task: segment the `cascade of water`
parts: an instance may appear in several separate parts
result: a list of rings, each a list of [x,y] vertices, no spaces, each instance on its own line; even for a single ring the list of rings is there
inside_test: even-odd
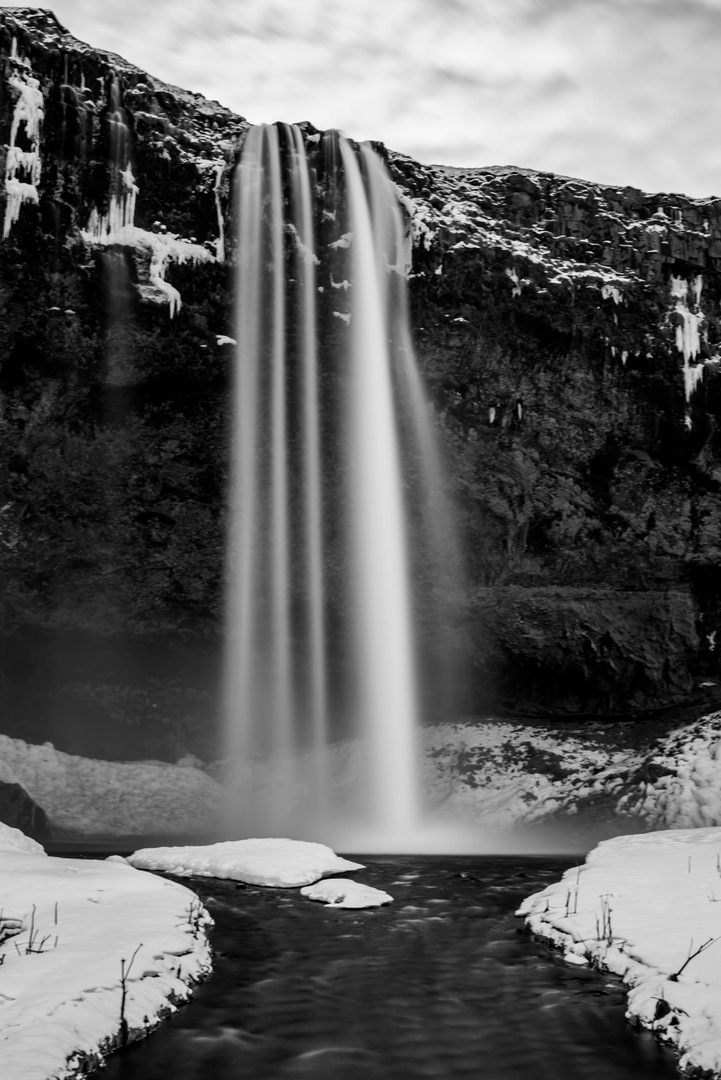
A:
[[[381,823],[405,832],[416,824],[417,814],[415,730],[416,724],[415,678],[413,670],[411,615],[399,446],[391,376],[386,311],[385,267],[379,266],[377,235],[384,239],[378,219],[374,223],[356,154],[345,140],[340,147],[345,170],[351,231],[351,278],[353,291],[350,334],[351,377],[349,411],[349,475],[351,487],[357,628],[355,639],[361,729],[370,735],[373,816]],[[363,149],[363,162],[371,181],[371,192],[384,179],[379,159],[367,148]]]
[[[373,167],[374,154],[365,145],[362,149],[367,177],[379,269],[379,280],[385,284],[386,315],[396,389],[396,407],[405,435],[404,446],[406,458],[414,459],[415,496],[407,510],[415,513],[417,520],[410,525],[420,555],[415,570],[427,579],[424,597],[426,609],[431,609],[427,622],[436,629],[448,623],[448,610],[459,609],[464,578],[463,561],[446,471],[441,457],[435,415],[431,409],[416,360],[411,336],[406,281],[410,265],[407,234],[398,200],[389,187],[384,171]],[[435,709],[443,714],[453,708],[454,678],[449,655],[435,661]]]
[[[420,819],[416,737],[418,709],[409,547],[435,544],[407,532],[423,524],[424,510],[408,511],[402,456],[410,439],[422,478],[415,486],[428,514],[429,491],[439,485],[440,473],[428,411],[407,328],[403,224],[394,190],[380,159],[368,146],[358,150],[335,132],[306,140],[299,126],[263,125],[248,130],[236,175],[237,280],[235,404],[229,512],[225,706],[227,756],[241,763],[236,831],[256,829],[324,839],[339,836],[333,826],[350,804],[378,831],[409,834]],[[354,785],[338,783],[329,743],[342,734],[357,737],[368,747]]]
[[[323,552],[320,418],[319,414],[316,283],[315,267],[318,261],[315,251],[311,184],[303,136],[299,127],[293,127],[292,205],[297,234],[297,274],[300,281],[300,329],[302,356],[303,466],[302,480],[305,499],[305,569],[307,585],[307,626],[309,662],[308,695],[312,734],[312,759],[314,763],[314,803],[322,814],[326,801],[326,779],[322,755],[328,736],[325,627],[323,613]]]

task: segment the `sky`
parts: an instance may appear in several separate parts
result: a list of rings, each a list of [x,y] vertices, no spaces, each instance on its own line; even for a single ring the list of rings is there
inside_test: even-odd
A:
[[[310,120],[318,128],[336,127],[355,140],[375,139],[422,162],[461,166],[510,164],[612,184],[627,184],[649,191],[681,192],[696,197],[721,196],[721,0],[151,0],[46,0],[68,31],[90,44],[116,52],[156,77],[213,98],[255,123]]]

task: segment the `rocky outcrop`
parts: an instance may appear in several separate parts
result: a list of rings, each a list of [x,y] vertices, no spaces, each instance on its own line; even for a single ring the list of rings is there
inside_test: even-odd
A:
[[[113,762],[63,753],[48,743],[38,747],[0,734],[0,769],[12,771],[32,799],[44,806],[43,825],[49,821],[54,839],[160,836],[177,837],[206,837],[216,835],[220,824],[229,814],[227,795],[213,779],[195,767],[174,765],[159,761],[137,761]]]
[[[464,519],[472,585],[468,613],[481,680],[503,703],[546,704],[564,711],[618,712],[716,694],[720,592],[721,476],[719,453],[721,202],[610,187],[512,168],[449,170],[391,157],[390,166],[407,191],[412,234],[414,318],[417,347],[442,412],[457,495]]]
[[[426,670],[441,651],[454,654],[452,709],[616,713],[713,699],[718,681],[721,616],[721,379],[721,201],[641,192],[513,168],[454,169],[423,165],[381,148],[407,214],[413,330],[419,359],[436,406],[467,556],[467,578],[460,596],[446,598],[443,633],[427,640]],[[248,123],[216,103],[160,83],[123,60],[74,40],[47,11],[18,8],[0,12],[0,167],[5,179],[0,267],[0,572],[6,585],[2,614],[7,715],[23,716],[31,697],[78,686],[81,699],[108,700],[96,684],[157,686],[169,673],[149,667],[143,641],[183,651],[182,677],[199,692],[220,626],[233,284],[232,173]],[[43,680],[17,641],[40,642],[45,656],[69,633],[104,639],[102,675],[88,657]],[[186,660],[196,646],[203,658],[195,668]],[[115,669],[106,659],[118,641]],[[100,706],[93,722],[108,722]]]
[[[8,783],[0,781],[0,820],[3,824],[20,830],[28,836],[38,840],[50,838],[51,831],[47,816],[43,810],[37,805],[24,788],[19,783]]]

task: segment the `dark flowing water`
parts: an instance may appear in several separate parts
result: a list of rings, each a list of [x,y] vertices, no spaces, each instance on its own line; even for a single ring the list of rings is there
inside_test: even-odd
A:
[[[216,966],[210,982],[197,988],[194,999],[148,1039],[113,1055],[97,1080],[366,1080],[418,1080],[422,1077],[521,1080],[625,1080],[677,1078],[674,1055],[648,1033],[635,1031],[624,1021],[624,992],[619,980],[565,964],[558,955],[526,934],[514,911],[523,898],[559,877],[570,861],[556,858],[408,856],[370,859],[356,878],[392,893],[395,904],[365,911],[332,910],[301,897],[297,890],[275,890],[212,880],[184,880],[200,894],[216,921],[213,939]]]

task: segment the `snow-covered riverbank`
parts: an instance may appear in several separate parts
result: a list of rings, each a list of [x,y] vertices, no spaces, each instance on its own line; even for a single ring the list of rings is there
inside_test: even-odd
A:
[[[703,828],[618,837],[604,842],[588,855],[584,865],[567,871],[559,882],[526,899],[519,910],[531,931],[562,949],[567,960],[577,965],[590,963],[621,976],[629,988],[627,1018],[650,1029],[679,1049],[681,1070],[706,1070],[713,1076],[721,1075],[721,828]]]
[[[0,1004],[3,1012],[0,1033],[0,1076],[7,1080],[59,1080],[80,1075],[112,1048],[146,1033],[191,994],[191,987],[210,973],[211,957],[206,931],[211,919],[192,891],[180,885],[131,868],[124,862],[52,858],[21,833],[0,824]]]
[[[392,901],[388,894],[331,875],[364,869],[318,844],[281,840],[248,840],[196,848],[145,849],[129,859],[92,860],[53,858],[18,831],[0,825],[0,976],[3,1026],[0,1030],[0,1075],[17,1080],[70,1080],[95,1067],[106,1053],[130,1039],[141,1037],[191,994],[192,985],[210,973],[211,957],[207,934],[211,919],[192,891],[136,867],[165,868],[177,875],[198,874],[290,888],[323,878],[321,885],[300,888],[297,899],[316,898],[336,906],[372,906]],[[629,987],[627,1016],[678,1048],[682,1070],[705,1070],[709,1076],[721,1077],[721,828],[703,828],[618,837],[598,845],[582,865],[568,870],[560,881],[526,899],[518,910],[534,934],[561,948],[569,964],[597,966],[621,976]]]
[[[721,946],[721,715],[714,713],[636,746],[619,746],[600,725],[592,730],[492,721],[441,725],[425,733],[424,777],[428,804],[453,829],[504,828],[583,819],[590,806],[606,833],[674,826],[678,831],[618,837],[595,848],[583,868],[569,872],[559,884],[526,901],[521,909],[533,931],[562,946],[571,963],[596,963],[623,976],[630,986],[628,1015],[678,1046],[684,1067],[699,1067],[721,1076]],[[116,861],[54,859],[17,831],[0,825],[0,951],[3,1027],[0,1033],[0,1076],[23,1080],[69,1077],[129,1035],[147,1031],[211,969],[205,929],[208,917],[191,891]],[[113,821],[125,834],[148,836],[160,827],[184,835],[209,826],[228,798],[222,771],[151,762],[102,762],[65,755],[48,746],[35,747],[1,736],[0,781],[20,783],[47,813],[52,827],[80,838],[111,834]],[[388,903],[385,892],[369,897],[367,887],[337,877],[306,893],[339,907]],[[174,873],[207,873],[249,880],[233,852],[233,872],[223,873],[206,846],[178,862],[176,847],[169,855]],[[353,767],[355,747],[338,744],[338,775]],[[139,854],[140,865],[161,867],[161,850]],[[314,866],[309,880],[343,870],[340,865]],[[288,870],[287,853],[281,852],[273,865]]]
[[[48,857],[41,846],[15,829],[0,824],[0,1008],[0,1076],[5,1080],[61,1080],[78,1077],[97,1066],[109,1051],[146,1034],[191,995],[193,985],[210,974],[212,964],[207,932],[212,920],[192,890],[145,871],[143,867],[165,870],[179,876],[201,875],[298,890],[299,901],[319,900],[334,908],[368,908],[392,902],[391,895],[358,882],[327,876],[364,868],[339,857],[324,845],[281,839],[252,839],[194,848],[162,848],[141,850],[129,861],[117,855],[101,860]]]

